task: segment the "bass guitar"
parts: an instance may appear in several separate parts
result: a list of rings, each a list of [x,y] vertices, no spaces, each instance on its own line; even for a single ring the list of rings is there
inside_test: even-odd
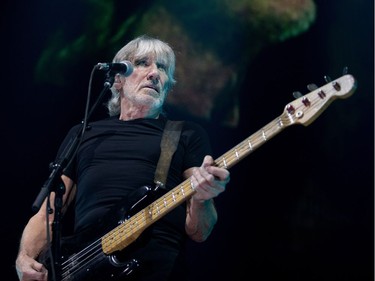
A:
[[[60,265],[56,272],[58,281],[75,281],[118,280],[132,274],[140,265],[136,259],[129,258],[123,259],[123,254],[132,243],[136,241],[143,231],[176,207],[191,197],[195,191],[189,179],[188,179],[151,202],[142,199],[136,202],[133,206],[116,225],[102,236],[94,239],[78,251],[62,256]],[[337,98],[343,99],[352,95],[356,89],[356,80],[351,74],[345,74],[339,78],[329,82],[323,86],[315,89],[309,93],[294,100],[286,105],[282,114],[216,159],[215,164],[219,167],[229,169],[272,138],[289,126],[296,124],[309,125]],[[140,198],[147,198],[153,188],[143,187],[140,191]]]

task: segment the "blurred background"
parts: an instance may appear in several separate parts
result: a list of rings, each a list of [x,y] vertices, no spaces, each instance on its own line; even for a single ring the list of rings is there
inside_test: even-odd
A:
[[[148,34],[169,42],[177,54],[176,86],[169,96],[166,109],[171,119],[188,119],[201,123],[209,132],[216,157],[220,156],[282,114],[286,105],[294,99],[292,92],[310,93],[306,85],[313,83],[320,87],[326,84],[325,75],[333,80],[342,76],[344,67],[357,79],[357,89],[351,97],[334,100],[310,126],[292,125],[231,168],[231,180],[226,192],[216,200],[220,220],[206,243],[188,245],[191,280],[317,280],[321,281],[374,280],[374,2],[369,0],[246,0],[189,0],[174,1],[148,0],[128,4],[124,1],[85,0],[2,1],[1,32],[2,36],[0,76],[3,84],[2,128],[3,163],[2,168],[3,194],[0,214],[2,223],[1,236],[4,246],[3,267],[7,281],[17,280],[14,263],[22,230],[32,213],[31,207],[49,173],[48,167],[68,129],[83,119],[91,69],[99,62],[110,62],[116,51],[137,35]],[[103,76],[95,75],[93,82],[93,100],[98,95],[103,83]],[[106,115],[104,107],[99,107],[92,120]]]

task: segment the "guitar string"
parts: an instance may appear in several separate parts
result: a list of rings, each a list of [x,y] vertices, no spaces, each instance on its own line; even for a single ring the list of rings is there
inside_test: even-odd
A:
[[[129,237],[132,235],[140,233],[140,231],[147,227],[148,224],[155,220],[154,215],[158,216],[164,215],[171,210],[170,203],[174,202],[181,202],[187,197],[186,193],[190,195],[191,190],[189,190],[190,184],[187,182],[190,180],[186,180],[178,186],[170,191],[150,205],[148,209],[144,209],[136,214],[117,228],[110,232],[105,236],[103,240],[103,244],[113,244],[122,246],[126,246],[125,243],[115,243],[119,239],[126,242],[120,234],[124,234],[125,237]]]
[[[97,239],[89,245],[82,249],[78,252],[72,255],[62,263],[62,267],[63,266],[69,261],[72,260],[76,260],[76,258],[83,254],[92,250],[92,247],[94,247],[98,246],[98,243],[100,243],[100,238]]]
[[[277,118],[248,138],[217,159],[222,164],[218,164],[224,167],[229,166],[233,162],[235,162],[242,158],[248,153],[257,148],[259,144],[262,144],[270,138],[266,137],[271,137],[280,131],[284,127],[279,125],[272,135],[267,136],[266,132],[268,133],[275,128],[274,123],[279,124],[280,120],[284,125],[290,119],[282,114],[279,118]],[[83,262],[77,262],[78,259],[85,257],[84,261],[86,260],[95,254],[102,251],[100,243],[101,238],[92,243],[96,245],[91,249],[92,244],[83,250],[69,258],[64,264],[74,259],[76,263],[80,264]],[[139,231],[138,225],[148,221],[146,216],[137,215],[134,223],[129,225],[131,226],[125,229],[125,234],[129,234],[129,232]],[[169,196],[164,196],[162,202],[163,200],[162,208],[160,208],[159,204],[155,204],[163,213],[163,206],[168,209],[166,205],[176,202],[175,197],[171,198],[171,196],[180,196],[179,188],[176,188],[176,192],[169,193]],[[311,102],[312,106],[317,100],[321,102],[322,98],[317,98],[318,94]],[[301,103],[300,105],[297,105],[296,110],[304,106],[308,111],[311,105],[307,107]],[[152,213],[157,215],[161,213],[160,211]],[[185,185],[188,183],[185,181],[180,189]],[[237,153],[245,151],[243,155]],[[134,229],[130,227],[136,225]],[[120,231],[115,231],[114,233],[118,233]],[[121,228],[120,232],[124,232]],[[91,251],[90,255],[86,255]],[[65,271],[66,265],[64,269]]]
[[[78,270],[78,266],[82,266],[90,258],[97,253],[101,253],[100,240],[99,238],[95,243],[96,243],[92,249],[91,245],[87,247],[83,250],[67,260],[68,261],[64,263],[71,262],[73,259],[75,264],[74,268],[77,270],[72,271],[69,267],[63,269],[64,273],[66,269],[71,270],[66,272],[73,274]],[[151,212],[155,215],[157,215],[164,211],[172,202],[175,203],[176,199],[171,196],[181,196],[182,191],[177,190],[184,190],[183,187],[177,187],[175,192],[171,193],[169,197],[167,194],[161,199],[157,200],[156,202],[162,201],[161,208],[159,204],[154,204],[157,206],[158,212]],[[135,222],[132,224],[127,223],[129,227],[125,228],[125,237],[131,233],[135,231],[139,231],[139,225],[141,225],[147,221],[147,217],[143,215],[142,216],[139,215],[135,217]],[[113,232],[115,237],[111,242],[115,242],[119,239],[122,239],[118,233],[124,232],[122,227],[120,232],[119,229],[121,228],[116,228],[117,230]],[[259,143],[263,143],[265,141],[256,141],[261,140],[260,136],[253,141],[254,148],[256,148]],[[229,153],[226,161],[233,161],[232,157],[233,153]],[[257,132],[259,134],[265,130],[269,131],[267,126]],[[244,150],[244,147],[237,147],[236,149]],[[243,142],[240,146],[246,146]],[[180,185],[187,185],[186,181],[185,183]],[[235,159],[239,159],[236,156]],[[80,259],[84,259],[81,262]],[[151,209],[155,209],[155,207]],[[270,127],[273,128],[274,126]]]
[[[126,226],[130,226],[129,228],[125,228],[125,231],[122,226],[122,228],[115,229],[112,233],[108,234],[109,240],[105,239],[106,244],[114,244],[121,247],[121,241],[125,240],[118,234],[124,233],[126,237],[128,234],[140,231],[149,218],[149,217],[153,215],[159,215],[161,212],[163,214],[170,204],[176,202],[175,196],[182,196],[179,192],[180,188],[176,187],[177,192],[170,192],[169,197],[167,193],[162,199],[156,201],[151,208],[151,212],[150,216],[139,215],[135,215],[132,219],[135,223],[130,223]],[[265,141],[259,141],[255,140],[252,144],[256,147],[258,143],[262,143]],[[276,126],[269,127],[265,126],[262,131],[263,135],[265,130],[269,131],[268,127],[273,128]],[[238,160],[238,157],[233,158],[231,157],[227,157],[230,162],[234,159]],[[116,241],[120,239],[120,242]],[[232,153],[228,155],[233,155]],[[156,212],[154,211],[156,207]],[[151,217],[151,221],[153,220]]]
[[[131,219],[135,222],[126,225],[130,227],[123,229],[123,227],[116,229],[111,233],[108,234],[108,241],[106,238],[106,244],[113,244],[117,245],[117,247],[121,246],[121,241],[125,241],[119,234],[124,233],[126,237],[131,233],[140,231],[151,215],[152,216],[157,215],[163,214],[168,207],[172,203],[176,203],[177,200],[173,197],[175,196],[179,197],[182,195],[179,193],[181,188],[178,187],[172,191],[176,190],[178,192],[170,192],[160,199],[154,202],[151,208],[151,212],[150,216],[145,216],[144,214],[136,215]],[[266,126],[261,130],[258,131],[259,134],[262,134],[262,136],[254,140],[253,143],[254,148],[265,141],[263,135],[265,131],[271,131],[269,130],[275,127],[274,125],[272,126]],[[230,151],[233,153],[228,154],[227,161],[231,162],[238,159],[238,157],[232,157],[234,151]],[[221,159],[219,165],[224,165]],[[237,149],[244,149],[238,146]],[[188,184],[186,182],[180,185]],[[246,145],[242,143],[242,147]],[[150,221],[153,221],[152,217]],[[120,239],[120,242],[116,241]],[[246,149],[249,150],[249,148]]]
[[[294,123],[294,116],[293,114],[285,116],[284,114],[257,132],[255,135],[258,134],[259,136],[252,141],[253,146],[251,150],[262,144],[277,133],[283,128],[283,125],[279,125],[281,120],[282,124],[286,124],[289,122]],[[226,166],[228,165],[223,163],[225,162],[230,163],[239,159],[244,155],[233,154],[233,150],[237,153],[239,149],[241,150],[248,146],[245,145],[246,139],[245,141],[220,158],[217,158],[221,161],[219,165]],[[295,105],[295,111],[298,112],[301,107],[305,107],[305,111],[309,111],[318,100],[322,104],[323,98],[316,94],[319,92],[317,91],[311,94],[311,100],[309,106],[304,105],[302,101],[300,104]],[[142,225],[147,219],[144,215],[139,217],[136,217],[133,226],[135,225],[135,230],[141,230],[138,225]],[[166,196],[166,200],[167,204],[175,201],[174,199],[170,199],[170,196]],[[264,134],[271,132],[275,128],[276,128],[271,135]],[[246,148],[245,154],[248,153],[249,148]],[[246,140],[251,142],[251,140],[252,136]],[[274,123],[278,124],[279,126],[274,127]],[[116,239],[112,239],[111,243],[112,242],[116,242]],[[159,204],[155,204],[157,208]],[[327,93],[331,91],[326,91]],[[235,157],[232,156],[235,155]],[[130,230],[133,231],[133,229]]]
[[[100,239],[97,239],[97,240],[79,252],[70,256],[67,260],[62,263],[62,268],[61,273],[62,271],[62,277],[73,274],[74,274],[81,269],[79,268],[86,265],[89,263],[88,259],[92,257],[94,255],[98,253],[101,253],[101,250]]]
[[[69,274],[73,274],[77,272],[81,266],[87,265],[90,261],[88,261],[92,256],[98,253],[102,253],[101,240],[102,240],[104,236],[103,237],[98,239],[93,243],[88,246],[79,252],[75,254],[70,257],[62,264],[63,266],[62,270],[63,274],[64,275]],[[129,232],[134,232],[134,229],[131,227],[127,228],[126,229],[127,235],[129,235]],[[129,224],[127,220],[124,223],[119,226],[122,226],[125,224]],[[114,233],[118,234],[119,230]],[[119,229],[118,227],[115,229]],[[137,221],[136,224],[138,223]]]

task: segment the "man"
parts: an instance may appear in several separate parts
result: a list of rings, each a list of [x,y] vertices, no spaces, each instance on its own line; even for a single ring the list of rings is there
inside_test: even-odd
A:
[[[85,133],[74,159],[64,170],[61,177],[65,187],[63,198],[63,214],[74,201],[75,217],[74,233],[83,238],[76,243],[80,252],[80,244],[85,250],[75,255],[68,270],[62,269],[63,280],[73,279],[79,258],[90,250],[88,261],[106,257],[103,239],[98,241],[100,248],[91,253],[96,244],[84,244],[85,237],[99,238],[117,225],[109,222],[113,219],[121,220],[114,215],[128,206],[122,206],[124,202],[138,202],[130,196],[136,191],[154,185],[155,172],[161,151],[160,144],[167,119],[163,111],[163,105],[170,90],[174,84],[175,54],[168,44],[157,39],[146,36],[140,36],[123,47],[115,56],[113,62],[130,61],[134,68],[132,73],[128,76],[116,73],[112,87],[112,96],[107,105],[110,117],[89,124],[89,128]],[[165,192],[154,197],[160,198],[169,191],[187,180],[193,192],[180,204],[156,221],[150,224],[130,246],[124,247],[107,263],[114,266],[100,268],[99,264],[78,270],[95,272],[88,280],[113,280],[111,276],[119,264],[123,265],[122,280],[183,280],[184,276],[181,272],[179,261],[182,254],[186,237],[198,242],[205,241],[210,234],[217,220],[213,198],[223,192],[229,180],[229,172],[225,169],[217,167],[212,159],[207,133],[195,123],[184,121],[177,148],[173,155],[165,186],[159,187]],[[35,215],[31,217],[23,232],[16,262],[17,273],[21,281],[34,280],[52,280],[52,273],[42,261],[41,256],[48,247],[48,238],[46,226],[46,201]],[[81,126],[77,125],[71,129],[61,146],[58,157],[76,134]],[[127,227],[127,231],[135,231],[137,237],[139,233],[135,230],[141,222],[136,221]],[[172,205],[176,195],[183,196],[188,190],[182,190],[173,195]],[[54,192],[49,201],[54,209]],[[49,222],[53,221],[54,211],[48,216]],[[164,198],[163,206],[172,204]],[[80,276],[76,280],[85,280],[86,276]],[[125,218],[125,222],[130,221],[130,216]],[[124,233],[120,233],[118,237],[123,238]],[[104,271],[108,271],[104,276],[100,275]]]

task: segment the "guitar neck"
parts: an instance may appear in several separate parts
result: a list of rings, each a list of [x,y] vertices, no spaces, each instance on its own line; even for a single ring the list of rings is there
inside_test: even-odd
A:
[[[192,196],[195,191],[191,183],[190,178],[186,180],[159,198],[108,233],[102,237],[102,247],[104,253],[109,254],[123,249],[129,245],[149,226],[158,220]],[[216,166],[229,169],[252,152],[281,131],[284,127],[280,117],[274,120],[267,125],[215,160]]]
[[[343,76],[293,101],[286,105],[282,114],[278,117],[215,160],[216,166],[227,169],[229,169],[276,135],[288,126],[296,124],[308,125],[316,119],[328,106],[332,101],[338,98],[346,98],[352,95],[356,89],[356,81],[352,75],[348,74]],[[139,212],[102,237],[102,248],[104,253],[109,254],[123,249],[133,242],[145,229],[192,196],[195,191],[189,179],[187,179]]]
[[[284,123],[281,116],[272,121],[262,128],[250,136],[215,160],[216,165],[221,168],[229,169],[246,157],[266,142],[275,136],[282,131],[285,127]]]

